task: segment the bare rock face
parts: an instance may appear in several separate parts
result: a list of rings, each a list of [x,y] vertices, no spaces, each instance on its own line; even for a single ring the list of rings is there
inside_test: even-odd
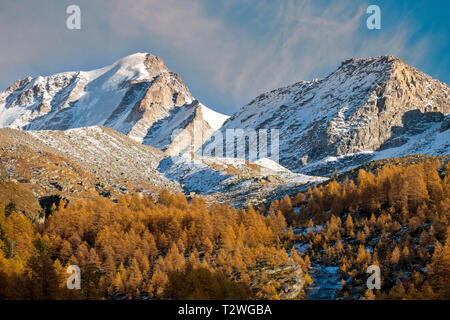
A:
[[[150,85],[140,101],[135,104],[125,121],[135,124],[128,134],[131,137],[137,140],[142,140],[152,125],[156,122],[169,116],[172,108],[186,105],[193,101],[193,98],[188,90],[179,77],[179,76],[171,72],[167,72],[158,76]]]
[[[148,137],[155,136],[154,127],[163,120],[166,124],[165,136],[171,137],[174,130],[180,129],[169,122],[175,113],[203,122],[202,126],[210,133],[207,119],[200,119],[195,116],[195,108],[190,107],[195,99],[177,74],[169,70],[162,59],[151,54],[137,53],[121,59],[109,66],[88,72],[68,72],[46,77],[28,78],[17,81],[5,91],[0,93],[0,126],[28,130],[63,130],[93,126],[105,126],[116,130],[139,142],[157,146],[156,142]],[[168,148],[172,138],[163,147]],[[186,128],[186,123],[181,129]],[[186,111],[191,110],[192,114]]]
[[[450,112],[450,90],[448,86],[409,66],[400,59],[392,56],[382,56],[377,58],[361,59],[352,59],[344,61],[338,69],[322,80],[304,81],[260,95],[234,115],[225,123],[221,130],[241,128],[247,130],[278,129],[280,138],[279,155],[281,164],[292,171],[310,174],[329,174],[333,171],[355,166],[372,158],[381,156],[390,157],[416,153],[441,154],[448,154],[450,149],[450,138],[446,132],[439,132],[444,117]]]
[[[386,78],[376,86],[362,107],[357,109],[345,122],[350,123],[363,122],[363,125],[358,125],[353,132],[345,131],[344,138],[350,143],[342,143],[341,138],[335,134],[331,134],[331,142],[336,141],[336,154],[340,155],[367,150],[377,150],[389,141],[397,138],[410,131],[418,133],[424,130],[425,126],[420,126],[426,122],[441,122],[446,114],[450,113],[450,91],[447,86],[415,69],[407,65],[399,59],[392,57],[383,57],[378,63],[386,68]],[[331,125],[329,130],[334,133]],[[344,64],[343,69],[348,69]]]
[[[188,152],[195,152],[208,140],[217,128],[213,128],[214,124],[210,123],[204,113],[207,108],[195,99],[193,102],[180,108],[172,108],[167,117],[153,123],[150,129],[144,139],[144,144],[151,145],[161,150],[165,151],[166,155],[170,156]]]

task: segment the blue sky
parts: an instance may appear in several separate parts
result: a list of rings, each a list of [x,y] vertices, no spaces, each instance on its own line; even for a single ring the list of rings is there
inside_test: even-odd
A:
[[[119,58],[135,52],[149,52],[161,56],[169,67],[180,75],[195,97],[211,108],[230,115],[260,93],[299,81],[323,77],[337,68],[341,61],[353,57],[364,57],[392,54],[400,57],[410,64],[448,84],[450,80],[450,18],[450,0],[435,1],[366,1],[348,0],[334,1],[312,0],[308,1],[282,0],[214,0],[108,0],[102,1],[74,0],[0,0],[0,91],[16,80],[25,76],[49,75],[57,72],[94,69],[110,64]],[[67,30],[66,25],[66,7],[75,3],[81,7],[82,30]],[[381,30],[368,30],[366,26],[368,15],[365,11],[370,3],[381,7]]]

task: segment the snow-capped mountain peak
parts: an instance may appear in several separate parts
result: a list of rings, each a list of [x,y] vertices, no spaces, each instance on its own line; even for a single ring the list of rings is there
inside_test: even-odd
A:
[[[439,131],[441,123],[450,111],[450,87],[409,66],[401,59],[391,56],[382,56],[375,58],[346,60],[333,72],[324,79],[309,81],[303,81],[259,95],[230,118],[220,130],[235,129],[253,130],[266,129],[278,129],[280,138],[279,152],[280,164],[293,171],[317,174],[330,174],[338,165],[325,159],[347,159],[345,166],[353,166],[371,158],[383,150],[403,147],[392,151],[392,156],[423,152],[436,154],[449,153],[450,143],[448,134]],[[433,143],[433,150],[428,150],[435,137],[440,143]]]
[[[146,63],[149,54],[145,53],[136,53],[117,60],[111,65],[95,70],[84,72],[79,72],[90,81],[93,81],[103,76],[105,77],[104,88],[114,88],[118,83],[129,80],[152,80]],[[160,65],[152,65],[152,67],[159,69],[158,71],[162,72],[163,70],[168,71],[164,64]],[[160,59],[157,57],[152,57],[152,59]]]
[[[29,130],[62,130],[92,126],[106,126],[125,134],[137,141],[156,146],[155,130],[164,122],[170,121],[176,114],[185,116],[178,124],[186,127],[190,118],[205,122],[212,131],[218,129],[227,117],[213,111],[201,104],[202,113],[208,119],[203,119],[202,115],[194,116],[195,108],[190,107],[195,99],[177,74],[169,70],[161,58],[148,53],[136,53],[120,59],[108,66],[90,71],[66,72],[44,77],[28,78],[17,81],[5,91],[0,93],[0,127],[8,127]],[[164,147],[168,147],[171,142],[170,138]],[[173,130],[181,128],[171,124]],[[171,133],[166,130],[165,135],[171,137]]]

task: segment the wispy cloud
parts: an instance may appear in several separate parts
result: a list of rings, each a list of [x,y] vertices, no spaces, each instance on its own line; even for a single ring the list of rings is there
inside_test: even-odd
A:
[[[367,5],[355,5],[355,1],[334,1],[325,5],[318,5],[316,1],[296,1],[290,0],[280,1],[274,6],[272,1],[251,1],[257,10],[254,19],[264,19],[264,15],[271,11],[272,20],[264,21],[270,26],[263,38],[253,36],[249,30],[235,26],[230,27],[223,14],[215,14],[206,10],[204,0],[182,1],[169,0],[163,1],[151,1],[137,0],[130,2],[116,2],[114,12],[110,20],[115,32],[122,35],[133,36],[146,34],[157,38],[163,44],[179,51],[179,55],[185,56],[198,67],[200,72],[211,80],[219,91],[228,93],[234,100],[243,103],[262,91],[291,83],[303,79],[308,79],[332,70],[340,60],[355,56],[369,56],[389,53],[405,57],[410,52],[414,52],[414,60],[420,59],[425,52],[426,42],[418,43],[412,46],[407,44],[411,30],[411,24],[398,24],[394,30],[379,31],[376,37],[366,36],[364,15]],[[235,10],[235,1],[227,1],[229,10]],[[128,21],[121,25],[116,21]]]
[[[224,112],[231,113],[237,109],[224,110],[229,103],[237,108],[261,92],[299,81],[324,76],[336,68],[340,61],[352,57],[362,57],[392,54],[402,57],[410,64],[422,62],[430,49],[430,38],[425,37],[413,42],[409,41],[415,31],[414,22],[403,20],[379,31],[368,31],[365,26],[365,10],[368,4],[350,0],[337,1],[253,0],[228,0],[223,2],[202,0],[111,0],[104,2],[78,1],[82,9],[83,24],[81,32],[68,32],[65,28],[65,8],[72,1],[61,1],[43,0],[46,5],[38,5],[36,1],[26,0],[0,5],[0,42],[2,49],[0,56],[1,82],[10,73],[30,68],[39,72],[49,66],[59,67],[64,65],[71,70],[79,65],[73,61],[89,61],[97,67],[134,50],[141,51],[148,49],[157,55],[161,52],[177,65],[174,71],[182,72],[183,77],[191,79],[199,97],[206,96]]]

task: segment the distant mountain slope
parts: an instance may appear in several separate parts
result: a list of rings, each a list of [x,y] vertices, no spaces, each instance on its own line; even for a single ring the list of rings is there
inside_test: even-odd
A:
[[[281,191],[296,187],[312,185],[327,180],[327,178],[303,175],[292,172],[269,159],[262,159],[255,162],[250,162],[243,159],[231,158],[204,157],[196,156],[192,159],[188,159],[178,156],[173,156],[165,159],[161,162],[158,168],[168,179],[179,182],[187,194],[200,194],[210,201],[221,203],[228,203],[234,206],[257,205],[265,202],[265,197],[275,190]]]
[[[13,202],[19,211],[35,218],[41,209],[39,202],[47,197],[59,195],[67,199],[80,198],[91,198],[101,193],[113,195],[118,195],[120,191],[108,186],[107,182],[96,177],[91,173],[80,166],[75,161],[56,155],[57,151],[46,146],[25,132],[11,129],[0,129],[0,169],[2,173],[0,179],[0,200],[6,203]]]
[[[23,131],[6,128],[0,129],[0,165],[8,172],[8,178],[24,185],[31,190],[36,197],[48,196],[54,194],[60,194],[66,197],[86,197],[92,193],[104,196],[114,196],[120,193],[131,192],[139,192],[145,194],[157,194],[162,187],[174,191],[182,191],[180,185],[175,181],[171,181],[164,177],[157,169],[159,162],[165,157],[161,151],[149,146],[141,145],[128,137],[108,128],[102,127],[89,127],[78,129],[72,129],[65,131]]]
[[[173,130],[188,130],[194,120],[198,122],[205,140],[226,120],[227,116],[216,113],[194,99],[178,75],[168,69],[161,58],[145,53],[137,53],[121,59],[109,66],[92,71],[66,72],[46,77],[28,78],[17,81],[5,91],[0,93],[0,127],[8,127],[29,130],[64,130],[92,126],[106,126],[127,135],[137,141],[166,150],[170,148],[178,150],[184,147],[179,141],[171,147]],[[161,124],[164,128],[164,141],[161,140]]]
[[[407,154],[424,153],[439,155],[450,153],[450,141],[448,119],[450,108],[450,87],[407,65],[400,59],[390,56],[382,56],[377,58],[361,59],[351,59],[343,62],[337,70],[322,80],[304,81],[260,95],[226,121],[221,129],[224,134],[227,129],[257,130],[262,129],[278,129],[280,137],[280,164],[293,171],[317,175],[329,175],[336,169],[341,170],[358,165],[373,158],[402,156]],[[256,140],[250,140],[250,144],[256,144]],[[216,143],[209,141],[206,146]]]
[[[110,183],[120,185],[125,189],[128,183],[141,184],[151,189],[164,188],[180,191],[178,184],[167,179],[157,170],[160,161],[164,158],[164,154],[159,150],[149,146],[142,145],[126,136],[106,127],[89,127],[85,128],[73,129],[63,131],[31,131],[29,134],[43,143],[57,150],[63,155],[79,163],[95,175],[105,178]]]

